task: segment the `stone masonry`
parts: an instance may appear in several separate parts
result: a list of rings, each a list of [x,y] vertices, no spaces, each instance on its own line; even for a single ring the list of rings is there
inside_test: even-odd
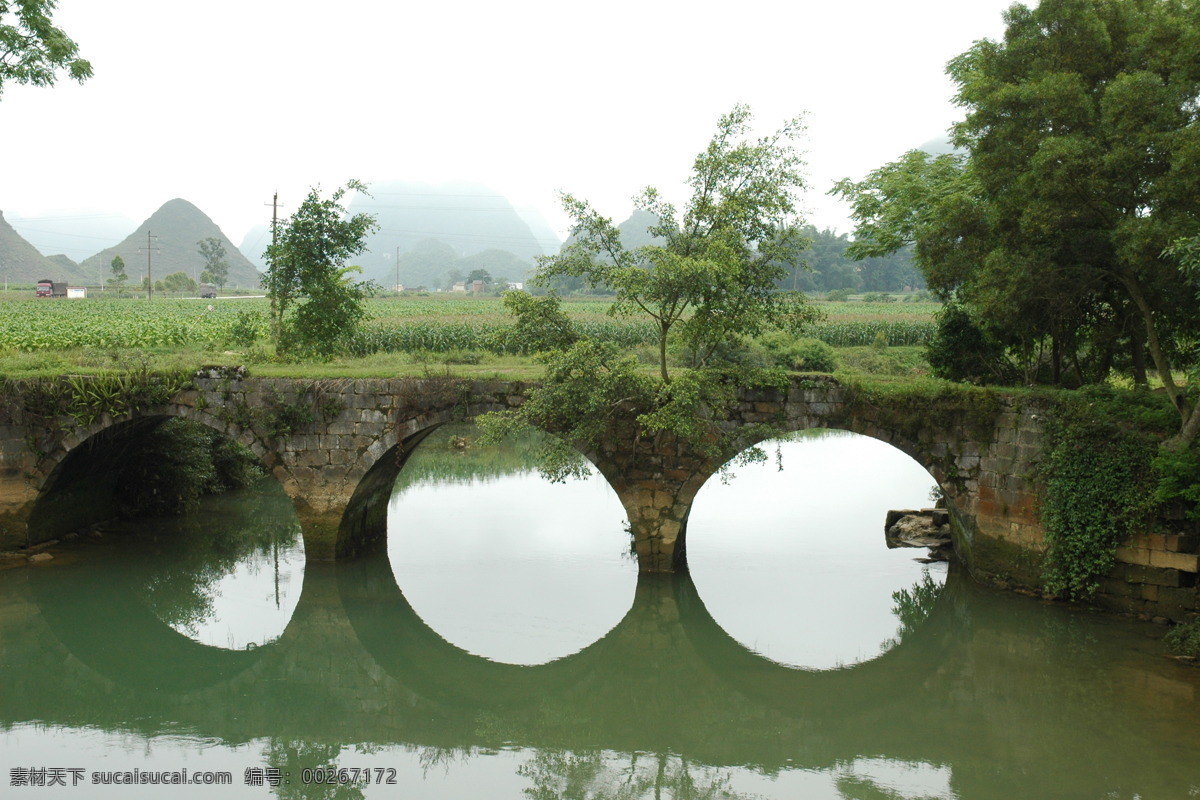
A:
[[[412,448],[440,424],[522,404],[529,387],[521,382],[432,379],[313,380],[250,378],[236,370],[205,370],[168,404],[116,419],[104,416],[84,428],[67,416],[48,423],[17,410],[0,411],[0,548],[26,545],[64,533],[27,524],[72,459],[86,459],[92,442],[136,435],[146,420],[177,416],[207,424],[253,450],[291,498],[303,529],[309,558],[332,559],[356,555],[379,545],[385,535],[387,497]],[[976,576],[1006,586],[1038,588],[1045,539],[1037,513],[1036,465],[1042,446],[1044,410],[1031,402],[997,392],[964,392],[933,399],[916,395],[870,395],[825,376],[794,376],[787,391],[744,389],[736,406],[719,424],[734,435],[738,449],[756,443],[752,427],[763,422],[788,430],[839,428],[880,439],[907,453],[931,473],[946,498],[955,533],[955,550]],[[638,436],[631,424],[597,452],[585,453],[612,485],[626,509],[641,571],[650,573],[686,570],[686,527],[693,498],[726,458],[709,459],[667,436]],[[1104,582],[1100,601],[1115,609],[1179,620],[1196,612],[1199,537],[1181,529],[1180,534],[1145,537],[1129,543],[1118,552],[1119,566]],[[68,522],[71,527],[86,527],[88,512],[103,516],[103,503],[90,502]]]

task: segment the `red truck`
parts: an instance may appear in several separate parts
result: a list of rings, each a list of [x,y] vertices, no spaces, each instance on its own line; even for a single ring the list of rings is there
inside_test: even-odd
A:
[[[67,282],[55,282],[49,279],[38,280],[36,291],[36,297],[66,297],[67,293]]]

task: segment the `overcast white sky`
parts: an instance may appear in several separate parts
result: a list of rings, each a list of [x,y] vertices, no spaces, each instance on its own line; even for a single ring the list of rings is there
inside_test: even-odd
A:
[[[629,214],[631,197],[647,184],[680,195],[693,158],[712,134],[717,118],[738,102],[751,104],[762,134],[799,112],[807,112],[808,218],[817,226],[849,230],[845,207],[825,194],[835,179],[862,174],[941,134],[959,116],[943,66],[977,39],[1000,37],[1006,0],[841,0],[823,3],[752,0],[719,3],[644,0],[574,3],[529,0],[410,3],[379,0],[207,0],[201,4],[153,0],[60,0],[56,19],[93,64],[96,76],[82,85],[66,80],[51,89],[9,85],[0,99],[0,211],[25,216],[95,210],[123,214],[139,222],[176,196],[204,209],[236,244],[253,225],[269,220],[271,194],[278,190],[287,214],[313,184],[331,188],[354,176],[362,180],[477,181],[507,195],[515,205],[536,207],[562,235],[568,224],[558,208],[557,192],[569,190],[618,220]]]

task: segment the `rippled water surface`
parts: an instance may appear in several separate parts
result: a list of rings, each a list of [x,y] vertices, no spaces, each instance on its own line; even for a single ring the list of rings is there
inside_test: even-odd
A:
[[[638,576],[620,503],[602,479],[553,486],[531,471],[527,445],[482,451],[464,429],[431,436],[407,463],[388,506],[388,547],[373,556],[336,564],[307,562],[291,504],[276,485],[213,499],[194,517],[127,523],[63,549],[51,563],[0,570],[0,765],[5,797],[580,798],[1043,799],[1200,798],[1200,670],[1163,657],[1158,628],[979,588],[954,565],[918,563],[922,550],[887,550],[881,526],[888,508],[928,505],[932,479],[910,460],[882,444],[850,435],[807,436],[781,445],[782,472],[773,459],[702,488],[688,523],[689,576]],[[226,785],[156,785],[197,776]]]

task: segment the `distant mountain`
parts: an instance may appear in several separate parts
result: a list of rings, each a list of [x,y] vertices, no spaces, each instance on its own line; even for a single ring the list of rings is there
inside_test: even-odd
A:
[[[270,243],[271,232],[269,224],[264,223],[253,227],[244,237],[239,249],[243,256],[261,272],[266,270],[266,264],[263,254]]]
[[[174,199],[163,205],[122,242],[84,260],[79,267],[96,280],[109,278],[111,261],[118,253],[123,258],[131,283],[138,283],[147,271],[147,247],[150,247],[150,266],[153,278],[158,280],[170,273],[181,271],[197,280],[206,265],[197,243],[209,237],[217,238],[225,249],[230,271],[226,286],[237,288],[257,287],[259,282],[258,272],[209,217],[186,200]]]
[[[663,240],[650,234],[649,229],[659,223],[659,218],[650,212],[636,208],[627,219],[616,225],[622,245],[626,250],[633,250],[643,246],[655,244],[662,244]],[[569,235],[564,245],[573,243],[577,238],[573,235]]]
[[[617,226],[623,246],[627,249],[635,249],[639,247],[655,244],[663,244],[663,239],[650,235],[649,228],[659,224],[659,218],[650,212],[643,210],[634,210],[631,216]]]
[[[437,185],[400,181],[381,181],[369,185],[370,197],[359,194],[348,205],[349,213],[373,213],[379,224],[379,230],[368,239],[369,251],[352,262],[364,268],[364,276],[392,286],[396,280],[396,254],[400,253],[400,282],[407,286],[439,286],[447,280],[449,270],[447,253],[431,246],[431,241],[445,246],[458,259],[490,251],[504,251],[514,258],[495,256],[496,264],[503,264],[504,277],[519,281],[532,269],[534,257],[557,250],[557,238],[548,224],[533,210],[517,211],[505,197],[480,184],[456,183]],[[406,274],[406,262],[414,268]]]
[[[62,210],[36,216],[10,215],[9,219],[14,229],[43,254],[64,254],[77,263],[102,248],[113,246],[129,235],[136,227],[136,222],[125,215],[91,210]]]
[[[544,255],[549,255],[558,252],[562,244],[562,240],[538,210],[529,207],[515,209],[517,213],[527,225],[542,249]]]
[[[6,280],[10,283],[35,283],[39,280],[44,279],[74,283],[80,282],[82,275],[77,265],[67,259],[67,263],[49,259],[44,256],[9,224],[0,212],[0,281]]]
[[[954,146],[950,139],[949,133],[928,141],[916,148],[917,149],[933,156],[937,156],[954,153],[963,154],[964,151]]]
[[[46,257],[48,261],[54,264],[59,268],[66,271],[78,271],[79,265],[69,257],[63,254],[56,254]]]

